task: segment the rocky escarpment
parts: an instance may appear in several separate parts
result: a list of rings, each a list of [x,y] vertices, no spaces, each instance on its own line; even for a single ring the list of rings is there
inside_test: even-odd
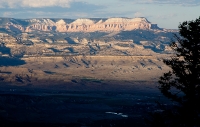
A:
[[[158,24],[153,24],[149,22],[146,18],[118,18],[98,19],[79,19],[75,20],[69,19],[29,19],[25,20],[9,19],[6,20],[2,18],[0,20],[0,25],[1,29],[3,27],[9,30],[14,31],[28,32],[37,31],[47,31],[52,32],[50,31],[61,32],[96,32],[94,31],[110,32],[129,31],[137,29],[141,29],[145,30],[152,29],[161,29],[156,25]]]

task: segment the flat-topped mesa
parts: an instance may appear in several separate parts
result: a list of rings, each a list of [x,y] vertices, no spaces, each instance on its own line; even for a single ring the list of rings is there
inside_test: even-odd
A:
[[[145,18],[132,18],[134,19],[126,18],[109,18],[106,20],[101,20],[97,21],[89,19],[78,19],[71,23],[66,25],[66,30],[65,32],[95,32],[95,31],[110,32],[127,31],[133,30],[136,29],[154,29],[158,28],[156,24],[152,24]],[[56,30],[59,32],[64,32],[62,29],[58,29],[58,26]]]
[[[113,23],[114,22],[123,23],[127,23],[130,22],[128,23],[133,22],[143,22],[141,21],[151,23],[145,18],[132,18],[134,19],[128,18],[110,18],[108,19],[104,22],[109,22]]]
[[[88,32],[99,31],[97,30],[93,30],[92,31],[91,26],[95,26],[95,21],[88,19],[79,19],[75,20],[75,21],[71,23],[66,26],[67,30],[64,32]],[[59,31],[61,30],[57,29],[58,32],[61,32]]]
[[[129,31],[137,29],[149,30],[150,29],[161,29],[156,25],[158,24],[153,24],[147,20],[148,19],[141,17],[143,18],[115,18],[101,19],[95,18],[97,19],[80,19],[74,20],[58,19],[30,19],[25,21],[29,23],[29,25],[27,26],[23,26],[23,24],[17,26],[17,25],[12,24],[9,25],[13,27],[8,27],[13,30],[16,25],[16,28],[24,32],[38,31],[36,30],[43,31],[48,31],[67,32],[93,32],[97,31],[106,32],[114,32],[125,31]]]

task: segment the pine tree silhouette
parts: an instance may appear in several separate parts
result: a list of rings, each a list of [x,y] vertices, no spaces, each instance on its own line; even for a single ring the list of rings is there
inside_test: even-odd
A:
[[[170,117],[176,119],[176,126],[187,126],[191,127],[196,126],[200,126],[200,71],[200,16],[198,19],[190,21],[185,21],[179,25],[179,35],[175,35],[175,37],[176,41],[173,41],[170,45],[170,46],[174,52],[174,55],[169,59],[164,59],[164,61],[162,61],[172,69],[168,72],[163,74],[164,75],[160,77],[159,84],[159,88],[163,95],[176,102],[179,104],[179,108],[176,111],[172,112],[172,115],[177,117]],[[170,123],[172,127],[174,119]]]

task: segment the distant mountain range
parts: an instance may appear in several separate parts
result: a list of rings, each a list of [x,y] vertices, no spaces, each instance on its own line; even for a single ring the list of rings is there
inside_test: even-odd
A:
[[[150,22],[145,18],[97,18],[79,19],[73,20],[75,19],[52,19],[48,18],[30,19],[24,19],[4,18],[0,18],[0,26],[1,30],[4,29],[5,31],[26,32],[40,31],[59,32],[93,32],[97,31],[106,32],[110,32],[129,31],[138,29],[147,30],[152,30],[150,29],[159,30],[163,30],[156,25],[158,24],[153,24]]]
[[[153,24],[145,18],[100,18],[76,19],[53,19],[49,18],[29,19],[0,18],[0,44],[5,46],[0,47],[0,54],[10,54],[14,56],[35,55],[39,54],[43,56],[48,55],[69,55],[67,54],[76,55],[132,55],[144,55],[167,54],[171,52],[169,45],[173,37],[173,34],[177,34],[179,30],[175,30],[160,28],[156,25],[158,24]]]
[[[53,81],[53,80],[58,81],[71,82],[72,84],[80,82],[81,86],[85,85],[85,80],[89,81],[88,84],[94,81],[95,84],[104,80],[113,80],[142,81],[157,80],[158,76],[170,70],[162,61],[163,58],[170,57],[173,53],[169,45],[173,38],[173,34],[178,34],[178,30],[174,30],[159,28],[157,24],[153,24],[145,18],[101,18],[75,19],[49,19],[51,18],[28,19],[0,18],[0,76],[5,76],[0,79],[10,83],[23,85],[36,84],[42,81],[41,84]]]

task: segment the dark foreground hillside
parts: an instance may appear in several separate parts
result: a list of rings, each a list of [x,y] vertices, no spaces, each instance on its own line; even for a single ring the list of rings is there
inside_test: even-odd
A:
[[[135,82],[131,83],[125,82],[118,82],[110,81],[106,83],[100,84],[93,84],[89,82],[84,84],[72,84],[74,83],[47,86],[43,85],[37,86],[11,86],[7,84],[0,82],[0,127],[9,126],[52,126],[59,126],[80,127],[87,126],[96,127],[125,126],[148,126],[145,121],[145,119],[149,118],[149,112],[159,111],[155,101],[160,101],[165,103],[169,103],[161,95],[156,87],[156,82]]]

